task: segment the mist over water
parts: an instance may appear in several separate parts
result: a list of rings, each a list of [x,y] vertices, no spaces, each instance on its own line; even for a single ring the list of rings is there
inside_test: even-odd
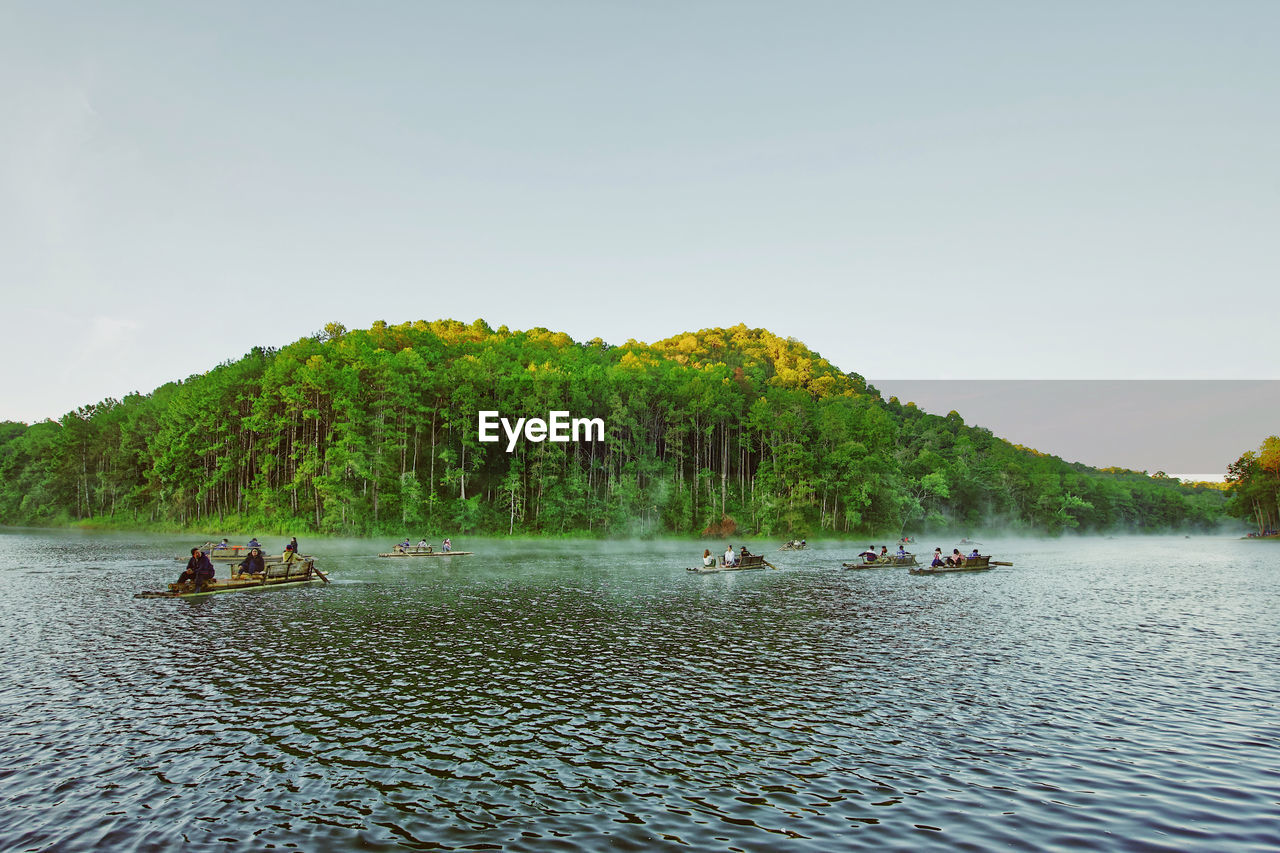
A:
[[[977,536],[983,552],[1016,565],[981,573],[923,577],[896,570],[844,571],[839,566],[868,543],[814,541],[805,552],[776,552],[777,542],[736,538],[779,569],[701,576],[684,570],[726,542],[625,542],[453,540],[474,557],[377,559],[389,541],[303,540],[333,585],[185,600],[133,600],[132,593],[173,580],[186,538],[4,530],[0,534],[0,837],[15,850],[493,849],[515,851],[630,849],[765,850],[1067,848],[1272,850],[1280,845],[1280,716],[1280,577],[1279,544],[1220,537],[1004,539]],[[949,538],[916,543],[917,554],[963,546]]]

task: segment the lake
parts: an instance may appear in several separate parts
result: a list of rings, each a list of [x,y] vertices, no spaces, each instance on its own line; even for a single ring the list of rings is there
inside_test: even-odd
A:
[[[1270,851],[1280,847],[1280,544],[1221,537],[1028,540],[983,539],[982,551],[1015,566],[970,574],[911,576],[903,570],[842,571],[867,542],[814,543],[804,552],[768,553],[779,544],[746,540],[779,570],[703,575],[687,572],[707,546],[722,552],[725,543],[453,540],[476,557],[378,560],[391,542],[302,539],[333,584],[179,600],[136,600],[132,593],[175,580],[192,539],[159,535],[0,530],[0,846],[7,850],[440,850],[567,851],[676,849],[750,851],[1069,849]],[[916,545],[920,553],[956,545],[941,539]]]

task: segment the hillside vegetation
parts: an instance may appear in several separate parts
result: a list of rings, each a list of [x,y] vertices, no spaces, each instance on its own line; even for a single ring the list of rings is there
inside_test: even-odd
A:
[[[443,320],[348,330],[337,324],[276,351],[257,347],[242,358],[151,392],[87,405],[52,422],[0,425],[0,522],[12,524],[92,523],[250,531],[409,535],[475,533],[639,535],[729,530],[771,535],[896,534],[945,528],[973,532],[996,524],[1030,532],[1153,530],[1214,525],[1222,516],[1223,492],[1129,471],[1098,471],[1004,441],[953,413],[942,418],[880,395],[856,374],[843,372],[800,343],[741,325],[682,334],[653,344],[584,342],[542,328],[521,331]],[[476,430],[479,410],[496,410],[506,417],[543,417],[553,409],[605,420],[604,442],[549,443],[480,443]]]
[[[1247,451],[1235,462],[1228,466],[1227,478],[1230,494],[1226,509],[1226,513],[1248,521],[1256,526],[1256,533],[1260,535],[1275,535],[1280,532],[1280,436],[1268,436],[1257,451]]]

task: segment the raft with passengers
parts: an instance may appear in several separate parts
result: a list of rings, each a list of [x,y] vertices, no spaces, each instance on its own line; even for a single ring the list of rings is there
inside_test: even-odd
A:
[[[451,539],[447,538],[443,540],[441,550],[437,551],[423,539],[415,546],[410,544],[410,540],[406,538],[403,542],[399,543],[393,547],[392,551],[378,554],[379,557],[387,558],[398,557],[438,557],[471,555],[475,552],[459,551],[453,550]]]
[[[933,574],[959,572],[984,571],[999,566],[1012,566],[1012,563],[992,560],[990,555],[981,555],[976,548],[967,556],[960,554],[959,549],[953,549],[952,554],[944,558],[940,548],[936,548],[930,565],[910,569],[910,574]]]
[[[844,569],[907,568],[915,567],[920,565],[913,554],[909,552],[900,544],[897,552],[892,554],[888,552],[887,546],[881,546],[880,552],[876,552],[873,546],[868,546],[867,550],[859,554],[862,562],[849,562],[841,564]]]
[[[718,559],[710,553],[709,549],[704,550],[702,565],[687,568],[687,572],[706,573],[757,570],[768,568],[777,568],[766,561],[763,555],[751,554],[744,545],[736,554],[730,545],[723,556]]]
[[[216,569],[208,556],[198,548],[193,548],[186,568],[176,581],[169,584],[167,589],[143,591],[135,594],[134,598],[189,598],[231,592],[304,586],[315,583],[329,583],[328,577],[316,567],[314,558],[298,556],[295,552],[286,551],[283,561],[268,563],[255,548],[232,571],[228,578],[220,581],[216,576]]]
[[[283,561],[291,551],[297,552],[297,541],[295,536],[284,548],[280,555],[268,555],[263,547],[256,538],[252,538],[244,545],[231,545],[225,537],[220,543],[207,542],[199,548],[212,562],[240,562],[256,550],[262,553],[267,563],[277,563]],[[173,559],[178,562],[187,560],[188,556],[178,556]]]

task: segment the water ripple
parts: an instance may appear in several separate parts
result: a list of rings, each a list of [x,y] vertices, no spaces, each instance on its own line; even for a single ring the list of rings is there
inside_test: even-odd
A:
[[[900,572],[841,572],[848,550],[831,545],[777,557],[781,571],[698,577],[682,571],[694,548],[669,542],[618,549],[589,543],[482,543],[475,548],[498,557],[423,567],[376,560],[372,543],[326,542],[334,585],[183,601],[131,599],[133,591],[172,579],[177,540],[11,531],[0,536],[0,689],[0,835],[15,850],[317,849],[525,851],[619,849],[765,850],[1067,848],[1271,850],[1280,847],[1276,654],[1280,651],[1280,585],[1258,543],[1219,542],[1196,562],[1174,560],[1183,540],[1007,543],[1015,568],[970,576],[912,577]]]

